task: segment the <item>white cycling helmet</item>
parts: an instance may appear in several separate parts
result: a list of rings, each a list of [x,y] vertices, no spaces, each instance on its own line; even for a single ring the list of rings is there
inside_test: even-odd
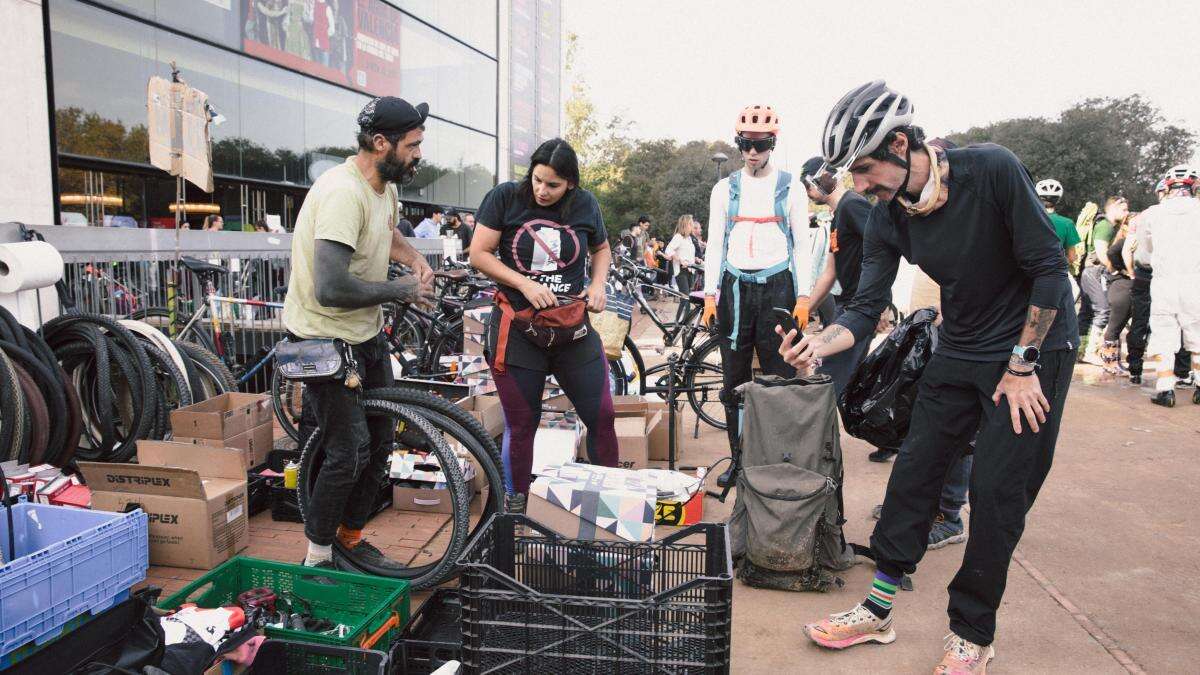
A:
[[[1181,164],[1171,168],[1163,179],[1168,189],[1179,186],[1183,186],[1191,188],[1196,186],[1197,182],[1200,182],[1200,174],[1190,166]]]
[[[1161,178],[1156,184],[1154,189],[1155,193],[1162,193],[1167,191],[1166,180]]]
[[[911,126],[914,118],[914,108],[905,96],[888,88],[884,80],[876,80],[852,89],[837,102],[828,115],[821,140],[822,154],[825,161],[830,167],[844,167],[860,156],[871,154],[881,145],[888,133],[897,128]]]
[[[1042,198],[1046,198],[1056,200],[1063,196],[1063,186],[1056,179],[1043,179],[1037,183],[1035,187],[1037,195]]]

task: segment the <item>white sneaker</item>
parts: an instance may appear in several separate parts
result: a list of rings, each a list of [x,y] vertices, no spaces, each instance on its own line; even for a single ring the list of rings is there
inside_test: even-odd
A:
[[[934,670],[934,675],[985,675],[987,663],[994,657],[994,650],[992,646],[980,646],[964,639],[953,633],[946,635],[945,654],[942,660]]]

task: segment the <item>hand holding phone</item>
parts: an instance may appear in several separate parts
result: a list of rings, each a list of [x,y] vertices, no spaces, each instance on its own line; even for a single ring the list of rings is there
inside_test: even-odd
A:
[[[777,307],[773,307],[771,312],[775,315],[779,326],[783,329],[785,336],[789,331],[796,330],[798,338],[802,333],[794,317],[791,310]]]

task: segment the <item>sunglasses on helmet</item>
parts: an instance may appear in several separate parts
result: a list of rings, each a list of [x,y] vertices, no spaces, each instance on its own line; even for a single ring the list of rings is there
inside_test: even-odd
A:
[[[759,139],[750,139],[739,135],[735,137],[735,143],[740,151],[747,152],[754,150],[758,152],[765,152],[774,149],[776,141],[775,136]]]

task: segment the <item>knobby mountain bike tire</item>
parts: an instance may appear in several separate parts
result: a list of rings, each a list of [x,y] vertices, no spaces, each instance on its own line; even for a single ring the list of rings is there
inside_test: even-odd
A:
[[[410,436],[418,436],[423,443],[423,448],[436,456],[447,479],[446,489],[452,505],[450,540],[442,557],[430,564],[403,568],[380,567],[356,558],[352,552],[335,539],[334,545],[335,561],[341,568],[362,573],[408,579],[413,589],[429,588],[443,582],[454,574],[458,558],[468,541],[470,488],[464,479],[455,454],[446,442],[442,430],[437,428],[413,408],[385,401],[366,399],[361,401],[361,405],[368,416],[385,415],[402,422]],[[310,494],[316,483],[324,457],[321,429],[317,429],[309,438],[302,451],[298,479],[299,503],[302,516],[307,517]]]
[[[13,363],[13,368],[20,381],[24,405],[29,424],[27,428],[30,432],[27,436],[28,442],[25,448],[20,453],[19,461],[33,465],[40,464],[48,444],[51,421],[45,400],[34,379],[21,365]]]
[[[21,411],[22,398],[19,392],[20,384],[11,359],[0,349],[0,457],[5,461],[18,458],[19,453],[20,435],[23,431],[23,415]]]
[[[58,378],[58,373],[52,370],[32,353],[5,340],[0,340],[0,349],[7,353],[13,364],[21,366],[33,379],[46,403],[50,417],[56,420],[67,420],[66,396]],[[20,393],[20,383],[14,367],[10,376],[15,384],[15,392],[20,405],[16,412],[20,417],[19,427],[22,435],[18,440],[20,445],[14,458],[18,457],[21,449],[27,450],[30,435],[28,412],[25,407],[24,397]],[[50,425],[47,447],[57,454],[64,442],[66,430],[63,424]],[[14,427],[18,424],[14,417]]]
[[[206,400],[224,393],[229,393],[238,391],[237,381],[222,360],[207,348],[195,343],[177,340],[176,347],[191,361],[200,381],[200,397],[193,387],[193,400],[197,401]]]

